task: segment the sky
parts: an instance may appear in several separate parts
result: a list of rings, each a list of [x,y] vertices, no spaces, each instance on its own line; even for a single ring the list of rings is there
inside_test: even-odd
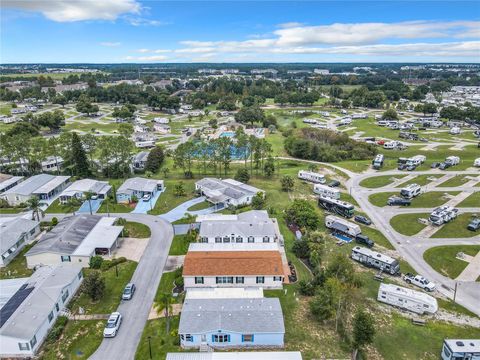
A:
[[[480,62],[480,1],[360,1],[179,1],[105,0],[1,0],[0,63],[117,63],[234,62],[476,62]]]

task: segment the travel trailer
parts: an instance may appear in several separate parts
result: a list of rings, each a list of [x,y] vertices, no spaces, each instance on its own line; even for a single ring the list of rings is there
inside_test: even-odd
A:
[[[332,188],[326,185],[318,184],[314,184],[313,191],[315,194],[322,195],[335,199],[340,199],[340,191],[337,189]]]
[[[435,314],[438,310],[437,300],[433,297],[422,292],[398,286],[399,285],[381,283],[378,293],[377,300],[381,302],[413,312],[420,315],[427,314]]]
[[[411,199],[421,194],[421,189],[420,185],[413,183],[414,184],[410,184],[400,190],[400,195],[405,198],[410,199]]]
[[[326,181],[325,176],[321,174],[315,172],[303,170],[298,171],[298,178],[302,180],[308,181],[310,182],[324,184]]]
[[[456,218],[458,214],[458,209],[455,208],[451,206],[442,206],[435,209],[434,210],[431,214],[429,218],[430,222],[435,225],[439,226],[445,223],[447,223]]]
[[[339,126],[341,126],[350,125],[352,122],[352,118],[350,117],[345,117],[340,120]]]
[[[452,127],[449,132],[452,135],[457,135],[461,134],[461,130],[460,127]]]
[[[382,154],[377,154],[372,163],[374,169],[378,170],[383,166],[384,160],[384,155]]]
[[[310,124],[317,124],[317,120],[313,119],[305,118],[303,119],[303,123]]]
[[[394,275],[400,272],[400,266],[398,261],[390,257],[374,251],[364,247],[357,246],[352,249],[351,256],[352,259],[361,263],[369,267],[376,268],[384,272]]]
[[[445,163],[449,165],[450,166],[454,166],[459,164],[460,162],[460,158],[457,156],[450,156],[446,158]]]
[[[407,159],[407,165],[411,165],[418,166],[424,163],[426,159],[426,156],[422,155],[416,155],[412,157]]]
[[[476,167],[480,167],[480,158],[478,158],[474,160],[474,166]]]
[[[354,238],[361,233],[361,229],[359,225],[353,223],[333,215],[329,215],[325,217],[325,226],[330,229],[335,233],[340,233],[348,236]]]
[[[460,360],[458,359],[479,360],[480,358],[480,339],[444,339],[441,355],[441,360]]]
[[[323,208],[328,211],[335,213],[344,217],[349,218],[354,215],[354,206],[347,202],[335,199],[323,195],[319,195],[318,202],[319,207]]]

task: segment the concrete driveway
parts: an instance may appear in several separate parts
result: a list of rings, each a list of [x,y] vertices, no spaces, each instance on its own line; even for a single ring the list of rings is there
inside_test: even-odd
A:
[[[155,196],[150,199],[149,201],[144,201],[140,198],[135,208],[131,213],[147,214],[148,212],[149,211],[155,207],[155,205],[161,194],[161,193],[165,191],[165,188],[163,191],[157,192]]]
[[[103,202],[103,199],[94,199],[90,200],[92,213],[96,213],[100,207],[102,202]],[[90,213],[90,207],[88,199],[87,201],[86,199],[77,211],[77,213]]]
[[[169,222],[173,222],[181,219],[187,214],[194,215],[192,216],[208,214],[221,210],[224,207],[214,206],[202,210],[194,211],[188,211],[188,207],[189,208],[206,200],[204,196],[196,198],[186,201],[175,208],[168,212],[158,216],[161,218]]]

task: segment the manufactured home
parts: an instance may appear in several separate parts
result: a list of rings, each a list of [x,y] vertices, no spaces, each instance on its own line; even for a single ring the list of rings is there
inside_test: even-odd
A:
[[[322,184],[326,182],[325,176],[321,174],[315,172],[303,170],[298,171],[298,177],[299,179],[315,183],[318,183]]]
[[[340,199],[340,191],[338,190],[322,184],[314,184],[313,191],[316,194],[321,195],[332,198],[333,199]]]
[[[377,299],[378,301],[404,309],[421,315],[426,314],[434,314],[437,312],[438,308],[437,300],[433,297],[422,292],[403,287],[393,284],[389,284],[381,283],[379,289]]]
[[[369,267],[373,267],[379,269],[392,275],[394,275],[400,272],[400,267],[399,262],[395,259],[364,247],[357,246],[352,249],[351,256],[352,259],[361,263]]]
[[[329,215],[325,217],[325,225],[327,228],[333,230],[331,232],[344,234],[354,238],[361,233],[361,229],[359,225],[348,221],[333,215]]]

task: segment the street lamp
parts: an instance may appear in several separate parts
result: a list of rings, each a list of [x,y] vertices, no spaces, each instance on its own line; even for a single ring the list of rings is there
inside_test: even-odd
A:
[[[152,356],[151,341],[151,336],[148,336],[149,353],[150,360],[151,358],[152,360]]]

